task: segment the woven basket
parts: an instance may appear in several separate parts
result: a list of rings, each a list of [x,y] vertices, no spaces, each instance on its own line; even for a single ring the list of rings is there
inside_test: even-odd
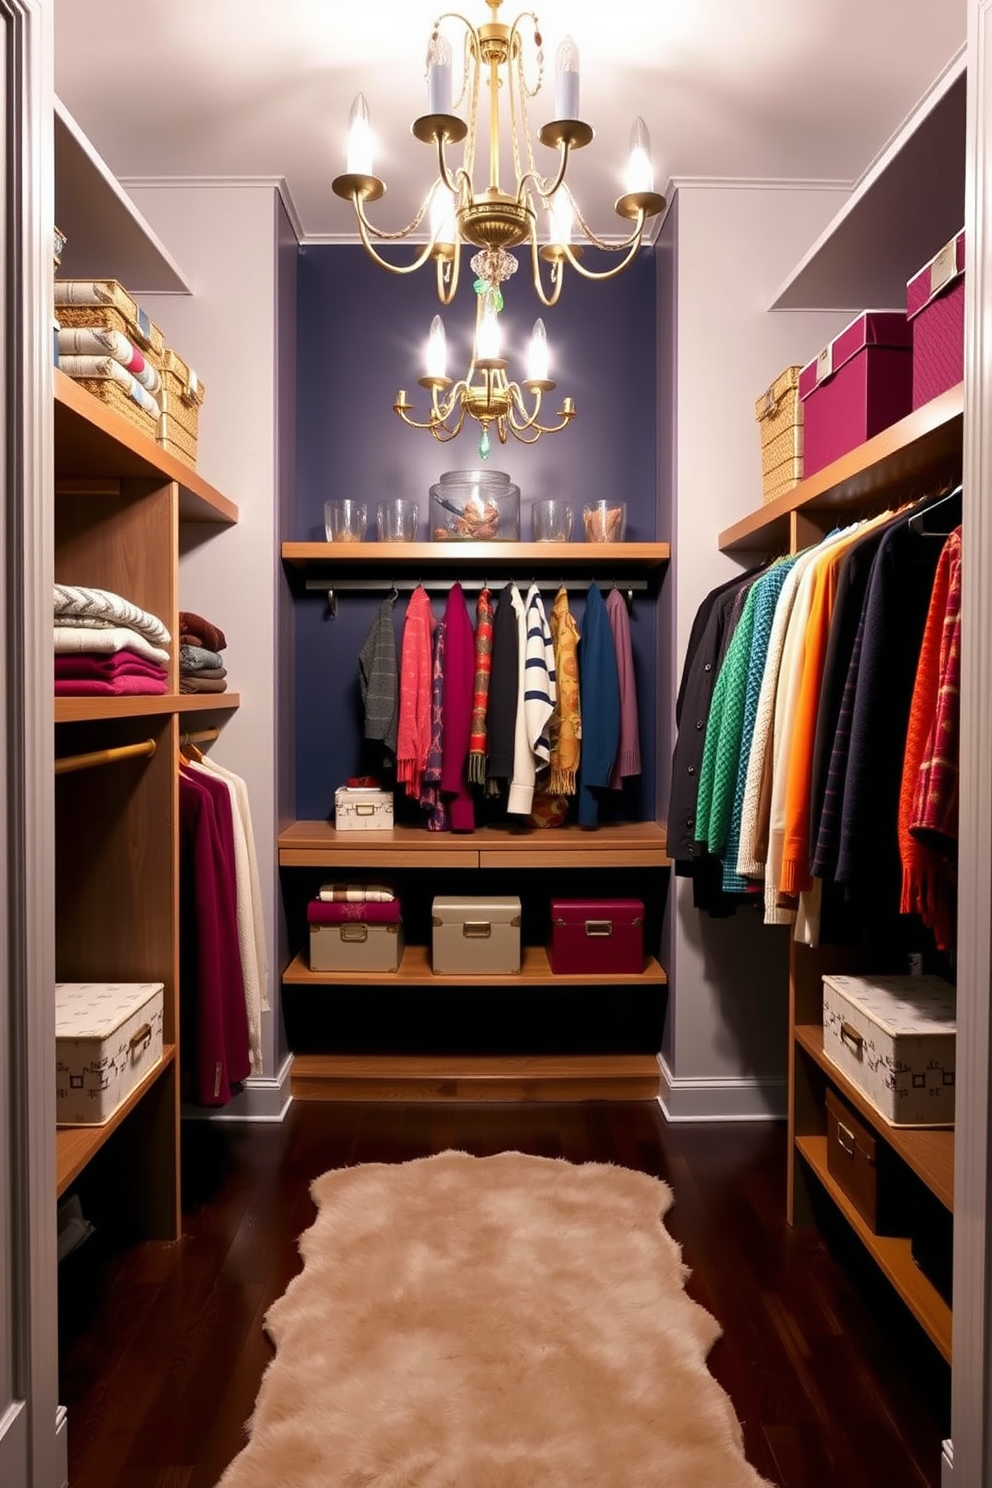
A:
[[[156,438],[159,446],[195,469],[197,461],[197,435],[191,432],[171,413],[163,412],[158,421]]]
[[[205,388],[195,372],[174,349],[166,347],[160,365],[162,380],[162,392],[160,400],[163,413],[169,413],[176,423],[181,425],[196,439],[198,432],[199,410],[205,399]]]
[[[79,387],[83,388],[109,407],[124,417],[149,438],[154,440],[156,435],[156,426],[155,419],[143,409],[137,405],[122,386],[111,378],[79,378],[74,380]]]
[[[763,497],[766,502],[798,483],[803,478],[803,407],[798,395],[799,365],[787,367],[755,404],[755,414],[759,427],[762,455]]]
[[[135,343],[154,366],[159,367],[165,348],[164,335],[158,326],[152,322],[118,281],[111,280],[91,281],[55,279],[56,313],[61,324],[67,327],[92,327],[118,330]]]

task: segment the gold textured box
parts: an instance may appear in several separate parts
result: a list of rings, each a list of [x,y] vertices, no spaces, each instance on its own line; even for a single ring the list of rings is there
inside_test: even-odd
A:
[[[476,897],[445,895],[434,897],[432,909],[432,969],[436,975],[495,976],[519,974],[521,969],[521,902],[518,896],[499,896]]]
[[[803,406],[798,395],[799,366],[790,366],[783,371],[755,403],[755,416],[758,421],[762,455],[763,499],[768,502],[803,479]]]
[[[56,314],[63,327],[91,327],[118,330],[133,342],[152,365],[159,369],[165,348],[165,340],[162,331],[117,280],[63,280],[56,278],[54,286]]]

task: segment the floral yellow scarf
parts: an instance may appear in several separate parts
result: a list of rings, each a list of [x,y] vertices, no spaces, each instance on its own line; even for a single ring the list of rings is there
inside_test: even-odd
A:
[[[550,725],[551,752],[548,791],[551,795],[575,795],[580,754],[581,722],[578,657],[579,629],[569,609],[567,591],[561,586],[554,600],[549,621],[554,651],[557,686],[557,699]]]

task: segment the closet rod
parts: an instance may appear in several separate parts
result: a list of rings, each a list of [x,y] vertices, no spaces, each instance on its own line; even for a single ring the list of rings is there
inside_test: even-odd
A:
[[[336,616],[338,595],[344,593],[368,594],[385,593],[410,593],[421,586],[426,592],[447,594],[452,586],[452,579],[430,578],[425,580],[410,578],[393,579],[369,576],[362,578],[335,579],[310,577],[305,580],[306,593],[321,593],[326,594],[331,617]],[[633,594],[647,592],[649,585],[647,578],[619,579],[573,575],[561,576],[553,574],[532,580],[548,590],[562,586],[571,590],[586,589],[595,582],[606,588],[616,587],[625,596],[628,609],[632,606]],[[485,578],[466,578],[459,581],[464,593],[476,594],[484,587],[490,587]],[[519,584],[530,583],[521,578]]]
[[[96,767],[130,758],[143,756],[150,757],[156,753],[156,742],[150,739],[138,743],[56,758],[54,764],[54,771],[56,775],[64,774]]]
[[[194,743],[196,744],[215,741],[219,736],[219,728],[215,727],[211,727],[199,731],[191,732],[184,732],[181,736],[181,743]]]

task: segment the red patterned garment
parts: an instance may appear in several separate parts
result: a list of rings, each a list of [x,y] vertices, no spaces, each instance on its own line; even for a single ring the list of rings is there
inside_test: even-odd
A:
[[[956,932],[956,866],[957,862],[961,587],[961,527],[947,538],[937,566],[912,699],[900,796],[899,835],[903,872],[901,911],[917,913],[933,932],[938,949],[952,949]]]
[[[408,602],[404,623],[400,668],[400,695],[397,746],[397,783],[405,786],[407,795],[419,800],[422,778],[430,745],[432,666],[432,636],[435,621],[426,591],[419,585]]]
[[[489,684],[492,660],[494,613],[491,591],[486,586],[480,591],[477,602],[475,642],[475,670],[473,703],[469,742],[468,779],[473,784],[484,785],[486,780],[488,732],[487,727]]]

